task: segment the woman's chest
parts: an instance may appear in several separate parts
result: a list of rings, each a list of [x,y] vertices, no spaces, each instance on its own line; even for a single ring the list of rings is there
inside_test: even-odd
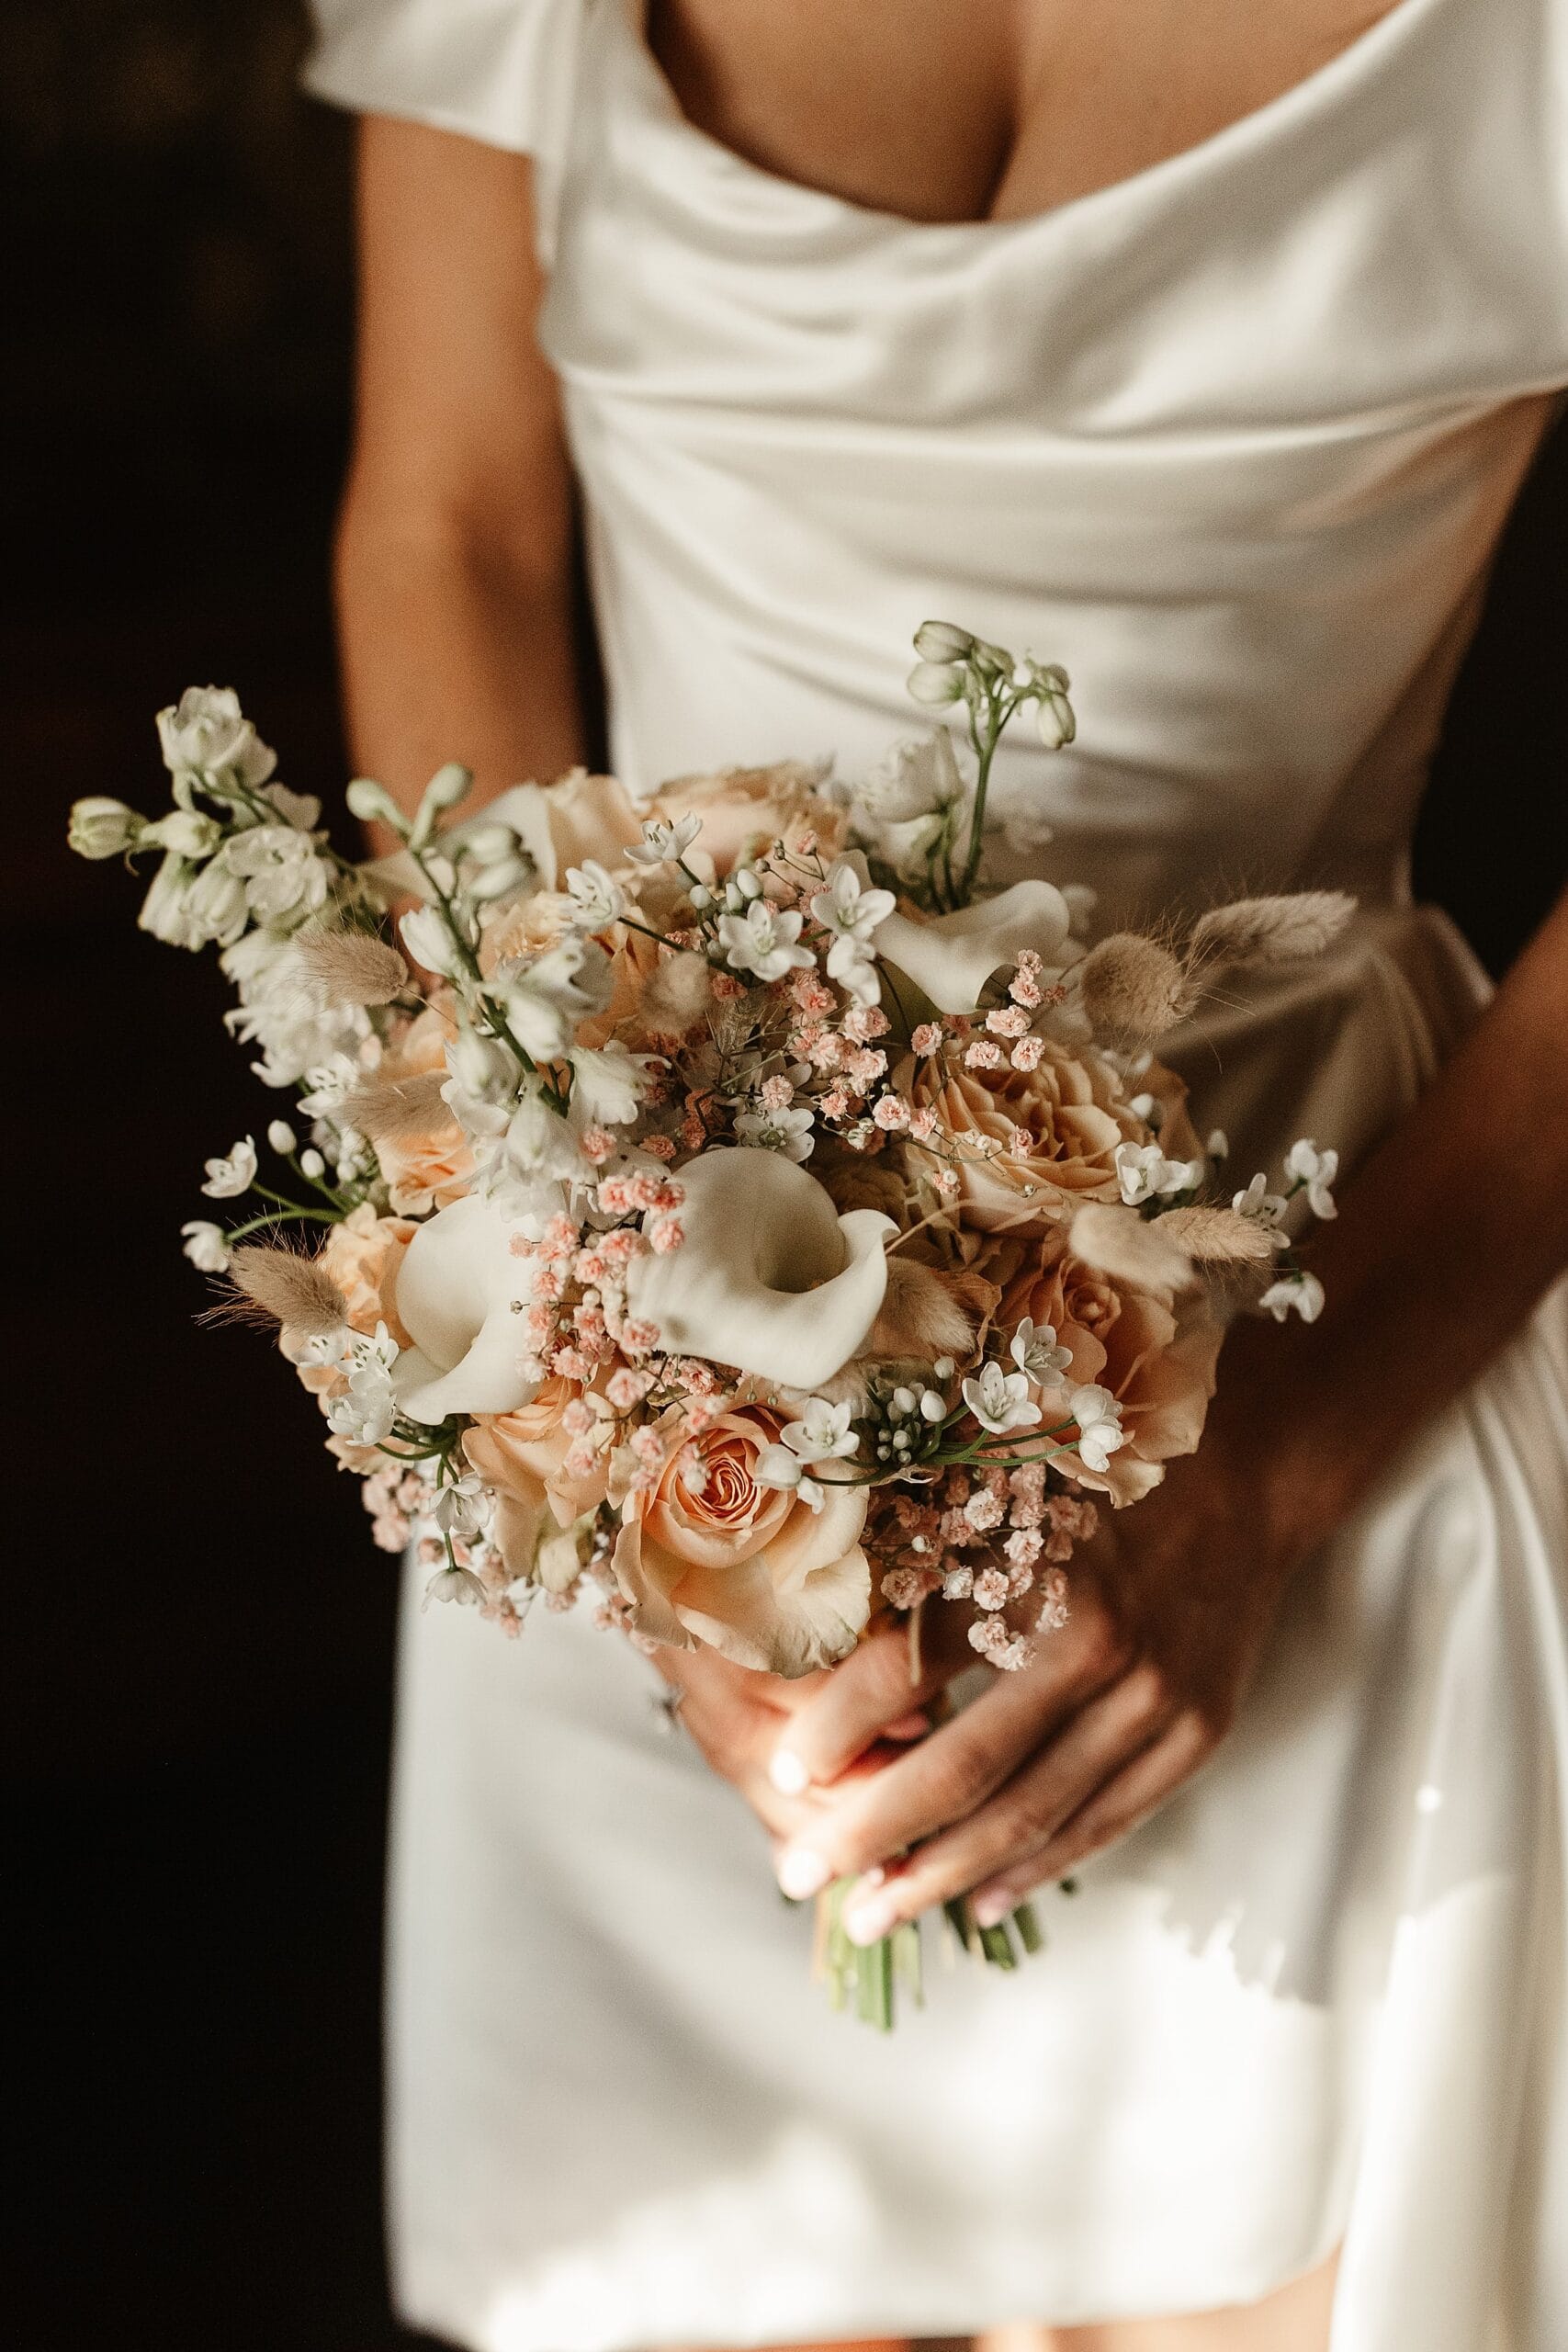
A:
[[[1393,0],[650,0],[648,40],[688,120],[722,145],[778,176],[875,210],[927,222],[1024,219],[1122,180],[1197,145],[1306,80],[1399,4]]]

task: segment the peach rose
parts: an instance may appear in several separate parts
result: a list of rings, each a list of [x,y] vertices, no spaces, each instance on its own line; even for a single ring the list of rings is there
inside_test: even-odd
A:
[[[421,1216],[464,1195],[473,1182],[474,1165],[468,1139],[456,1119],[444,1115],[425,1134],[382,1139],[375,1147],[394,1212]],[[446,1046],[453,1034],[453,1023],[439,1008],[431,1005],[415,1018],[380,1065],[378,1076],[388,1081],[446,1071]]]
[[[871,1611],[871,1567],[859,1541],[868,1510],[868,1489],[860,1486],[829,1485],[819,1510],[813,1510],[796,1493],[759,1485],[756,1473],[763,1452],[778,1441],[779,1419],[756,1408],[725,1411],[705,1432],[677,1447],[649,1492],[627,1497],[613,1564],[621,1589],[634,1604],[633,1625],[642,1634],[676,1648],[712,1647],[739,1665],[791,1678],[835,1662],[852,1649]]]
[[[1084,1199],[1121,1197],[1114,1152],[1124,1140],[1146,1140],[1147,1129],[1129,1106],[1118,1074],[1092,1050],[1082,1056],[1046,1037],[1038,1066],[1028,1073],[1007,1067],[986,1072],[964,1068],[955,1054],[948,1063],[938,1057],[918,1066],[911,1089],[917,1106],[930,1105],[960,1148],[958,1212],[963,1221],[984,1230],[1003,1229],[1028,1215],[1031,1202],[1041,1217]],[[1010,1141],[1020,1127],[1033,1138],[1026,1155],[1015,1156]],[[983,1162],[973,1156],[987,1140],[996,1148]]]
[[[397,1270],[417,1227],[405,1217],[378,1217],[369,1204],[363,1204],[333,1228],[318,1261],[321,1269],[344,1295],[346,1322],[355,1330],[370,1337],[381,1322],[400,1349],[410,1346],[410,1337],[397,1315],[394,1302]]]
[[[574,1442],[563,1424],[567,1408],[584,1393],[581,1384],[554,1375],[542,1384],[531,1404],[504,1414],[477,1416],[463,1438],[464,1451],[470,1464],[498,1494],[497,1535],[508,1569],[514,1577],[531,1574],[544,1536],[567,1526],[605,1499],[608,1458],[601,1453],[592,1474],[585,1477],[569,1476],[565,1463]]]
[[[539,852],[543,845],[531,842],[547,888],[559,888],[569,866],[581,866],[588,857],[613,867],[619,862],[616,853],[641,840],[643,815],[617,779],[577,768],[543,789],[541,797],[547,831],[548,863]]]
[[[813,764],[786,761],[769,766],[679,777],[660,787],[651,811],[671,820],[694,813],[703,819],[695,847],[711,858],[720,878],[731,872],[748,852],[761,850],[780,840],[793,848],[808,834],[814,835],[819,854],[830,860],[842,847],[848,826],[847,812],[818,793],[822,771]]]
[[[1054,1230],[1028,1240],[1000,1239],[987,1272],[1003,1286],[996,1323],[1009,1332],[1025,1317],[1052,1327],[1072,1360],[1066,1376],[1074,1385],[1095,1384],[1109,1389],[1121,1403],[1124,1442],[1101,1473],[1070,1463],[1065,1464],[1083,1485],[1107,1493],[1117,1507],[1138,1500],[1162,1480],[1165,1462],[1197,1449],[1213,1390],[1222,1329],[1205,1317],[1179,1322],[1169,1294],[1136,1290],[1073,1259],[1063,1233]]]

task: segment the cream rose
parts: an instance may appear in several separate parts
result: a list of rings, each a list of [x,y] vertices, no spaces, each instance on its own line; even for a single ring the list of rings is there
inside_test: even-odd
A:
[[[1064,1380],[1073,1385],[1097,1385],[1110,1390],[1121,1407],[1124,1442],[1101,1472],[1070,1462],[1065,1464],[1082,1484],[1107,1494],[1117,1507],[1136,1501],[1162,1481],[1165,1463],[1198,1448],[1213,1387],[1222,1329],[1204,1316],[1180,1323],[1170,1294],[1136,1289],[1082,1264],[1071,1255],[1063,1234],[1054,1230],[1027,1241],[999,1239],[986,1272],[1003,1286],[996,1320],[1006,1332],[1026,1317],[1055,1329],[1057,1344],[1071,1354]]]
[[[345,1296],[345,1319],[353,1329],[369,1337],[382,1322],[400,1348],[410,1346],[410,1336],[398,1317],[393,1304],[398,1267],[418,1227],[406,1217],[378,1217],[370,1204],[365,1203],[333,1227],[317,1262]]]
[[[1009,1067],[985,1073],[938,1060],[918,1066],[912,1091],[917,1105],[932,1107],[959,1148],[960,1212],[964,1222],[983,1229],[1003,1229],[1031,1214],[1048,1215],[1053,1199],[1121,1198],[1114,1153],[1122,1141],[1146,1139],[1147,1129],[1128,1104],[1115,1072],[1096,1054],[1082,1057],[1047,1037],[1037,1068],[1026,1073]],[[1011,1139],[1020,1128],[1032,1138],[1027,1152],[1015,1154]],[[983,1161],[976,1155],[988,1145],[993,1148]]]
[[[400,1214],[423,1216],[434,1208],[444,1208],[463,1195],[473,1182],[474,1164],[470,1145],[460,1125],[446,1114],[426,1131],[413,1136],[386,1136],[377,1143],[377,1155],[387,1182],[391,1207]],[[454,1033],[454,1023],[434,1005],[418,1015],[380,1066],[378,1080],[384,1083],[446,1071],[446,1046]]]
[[[792,1678],[835,1662],[852,1649],[870,1615],[871,1567],[860,1543],[869,1500],[864,1486],[828,1486],[819,1511],[789,1492],[759,1485],[757,1472],[762,1453],[778,1440],[781,1419],[759,1408],[724,1412],[703,1434],[677,1447],[650,1492],[627,1497],[613,1563],[617,1581],[633,1606],[636,1631],[682,1650],[708,1645],[740,1666]]]
[[[710,858],[719,877],[729,874],[745,854],[781,841],[795,849],[808,833],[815,838],[818,854],[828,861],[838,854],[847,833],[847,812],[818,795],[821,769],[805,763],[784,762],[770,766],[675,778],[660,788],[649,812],[671,820],[694,813],[703,820],[695,847]]]
[[[533,1574],[542,1541],[605,1499],[608,1456],[599,1452],[592,1473],[582,1478],[569,1476],[565,1464],[575,1442],[565,1427],[565,1412],[584,1392],[580,1383],[553,1375],[543,1382],[531,1402],[509,1413],[478,1416],[462,1441],[468,1463],[497,1493],[497,1535],[508,1569],[514,1577]]]

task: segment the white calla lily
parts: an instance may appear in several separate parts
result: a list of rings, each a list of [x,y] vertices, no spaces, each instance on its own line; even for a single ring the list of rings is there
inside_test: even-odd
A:
[[[627,1296],[631,1314],[656,1325],[666,1351],[695,1353],[799,1390],[815,1390],[835,1374],[862,1347],[883,1302],[886,1283],[885,1238],[896,1230],[892,1219],[863,1208],[840,1216],[823,1185],[779,1152],[743,1148],[722,1148],[699,1155],[678,1171],[684,1196],[678,1215],[684,1237],[675,1250],[637,1258],[628,1270]]]
[[[434,1425],[454,1413],[506,1413],[531,1401],[537,1385],[522,1369],[526,1351],[524,1315],[531,1292],[533,1261],[512,1253],[513,1236],[538,1237],[544,1217],[561,1204],[558,1187],[541,1187],[537,1215],[519,1215],[477,1194],[464,1195],[418,1227],[397,1270],[395,1312],[414,1343],[400,1356],[393,1374],[400,1409],[411,1419]]]
[[[897,911],[885,917],[875,928],[875,947],[878,957],[906,975],[942,1013],[972,1012],[990,975],[1031,948],[1049,966],[1061,963],[1071,934],[1071,913],[1060,891],[1042,879],[1023,879],[995,897],[936,918],[918,922]]]

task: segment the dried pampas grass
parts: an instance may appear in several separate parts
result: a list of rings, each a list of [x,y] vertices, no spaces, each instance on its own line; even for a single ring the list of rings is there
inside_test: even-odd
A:
[[[1191,1205],[1168,1211],[1158,1219],[1158,1236],[1176,1244],[1193,1260],[1208,1264],[1261,1264],[1273,1261],[1274,1252],[1268,1230],[1257,1220],[1225,1208]]]
[[[1102,1273],[1137,1287],[1177,1291],[1191,1287],[1196,1278],[1188,1251],[1167,1233],[1169,1216],[1145,1222],[1132,1208],[1106,1203],[1089,1203],[1078,1210],[1069,1230],[1069,1247],[1075,1258]]]
[[[402,956],[390,944],[363,933],[309,927],[296,934],[292,947],[303,977],[331,1003],[374,1007],[391,1002],[410,985],[411,975]]]
[[[1241,963],[1272,965],[1309,958],[1323,952],[1342,931],[1355,910],[1356,899],[1339,891],[1316,891],[1243,899],[1210,910],[1193,926],[1189,945],[1189,969],[1201,967],[1205,974]]]
[[[350,1124],[375,1143],[413,1141],[452,1123],[452,1114],[440,1091],[447,1081],[446,1071],[436,1070],[406,1078],[368,1081],[351,1090],[344,1098],[344,1112]]]
[[[232,1250],[228,1271],[234,1286],[247,1303],[281,1326],[309,1337],[325,1336],[342,1329],[345,1318],[345,1300],[334,1283],[315,1262],[290,1250],[263,1245],[245,1245]]]

